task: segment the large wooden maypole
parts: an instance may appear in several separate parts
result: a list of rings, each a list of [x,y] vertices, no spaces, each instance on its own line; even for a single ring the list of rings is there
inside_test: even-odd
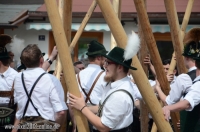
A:
[[[141,27],[140,21],[138,19],[138,33],[140,37],[141,43],[141,47],[139,53],[139,58],[142,68],[143,68],[146,75],[148,78],[148,66],[144,64],[144,61],[145,57],[149,54],[147,45],[145,41]],[[148,132],[148,126],[149,118],[148,114],[149,116],[149,111],[146,105],[143,100],[140,100],[140,124],[141,132]],[[145,6],[146,9],[146,0],[144,0]]]
[[[137,57],[138,56],[134,56],[132,65],[138,69],[135,71],[130,70],[140,91],[143,97],[143,98],[147,105],[153,118],[157,125],[160,132],[172,132],[171,126],[169,124],[165,119],[160,105],[153,91],[145,74]],[[118,46],[122,48],[125,48],[127,41],[127,36],[119,20],[115,14],[114,10],[112,8],[110,1],[106,0],[97,0],[97,2],[99,6],[100,7],[104,17],[111,30],[116,41]]]
[[[57,4],[56,1],[45,0],[46,8],[47,6],[47,11],[52,28],[53,32],[53,33],[57,47],[61,62],[62,65],[65,78],[65,81],[68,87],[69,92],[79,97],[80,97],[80,92],[77,84],[74,70],[71,57],[70,51],[68,45],[68,44],[63,26],[58,10]],[[86,118],[82,115],[80,111],[76,110],[74,110],[74,113],[77,125],[79,131],[84,132],[89,132],[88,123]]]

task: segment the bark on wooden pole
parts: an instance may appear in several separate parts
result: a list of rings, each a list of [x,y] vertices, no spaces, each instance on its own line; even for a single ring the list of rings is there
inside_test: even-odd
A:
[[[65,81],[69,89],[69,92],[79,97],[80,97],[80,93],[76,80],[75,74],[73,68],[70,52],[64,29],[62,23],[58,10],[57,6],[56,1],[45,0],[46,8],[47,6],[47,11],[52,28],[54,37],[56,42],[59,53],[60,58],[62,66],[62,67],[66,67],[63,70],[65,78]],[[87,120],[84,115],[82,115],[80,111],[76,110],[74,110],[75,117],[77,124],[78,130],[82,132],[89,132],[88,124]]]
[[[148,77],[148,66],[144,64],[144,60],[147,55],[149,54],[148,51],[147,45],[144,39],[143,33],[141,29],[141,25],[138,19],[138,33],[140,37],[141,41],[141,47],[139,53],[139,59],[143,69],[144,69],[144,71],[147,77]],[[149,116],[149,111],[146,105],[142,99],[140,102],[140,124],[141,132],[148,132],[148,126],[149,118],[148,114]],[[146,0],[144,0],[145,6],[146,9]]]
[[[134,0],[134,1],[138,15],[139,20],[141,25],[142,25],[141,27],[144,33],[144,38],[147,44],[150,54],[151,58],[153,58],[152,61],[155,68],[156,73],[158,81],[159,81],[163,91],[167,96],[170,90],[169,84],[165,75],[164,70],[159,70],[163,68],[160,56],[157,48],[155,38],[154,40],[153,34],[151,29],[149,20],[148,19],[147,13],[145,9],[144,2],[139,0]],[[177,118],[174,118],[177,116],[175,116],[171,119],[177,121]],[[156,122],[155,119],[154,121]]]
[[[172,130],[168,122],[164,119],[163,112],[159,103],[153,91],[145,74],[137,57],[138,56],[134,56],[132,65],[138,69],[135,71],[130,70],[140,91],[143,97],[143,98],[147,105],[153,118],[157,125],[160,132],[172,132]],[[127,41],[127,36],[119,20],[115,14],[114,10],[112,8],[111,2],[107,0],[97,0],[97,2],[99,6],[100,7],[104,17],[111,30],[116,41],[119,47],[124,48],[125,48]]]
[[[183,47],[183,41],[181,39],[180,32],[179,34],[180,29],[177,13],[174,0],[164,0],[166,11],[167,16],[169,25],[170,27],[171,36],[172,40],[175,53],[177,62],[178,73],[181,74],[181,73],[185,73],[187,72],[186,68],[184,64],[183,55],[182,57]]]
[[[92,14],[95,9],[97,4],[96,0],[93,0],[93,1],[89,9],[82,22],[78,30],[75,35],[71,44],[70,45],[70,51],[73,52],[73,50],[80,37],[82,33],[90,18]]]
[[[179,33],[181,37],[181,40],[182,42],[185,35],[186,28],[188,24],[192,9],[194,2],[194,0],[189,0],[187,5],[185,14],[183,20],[180,31],[179,32]],[[174,69],[176,65],[176,60],[173,59],[173,56],[172,59],[173,62],[170,63],[170,67],[168,73],[168,74],[172,74]]]
[[[121,19],[121,0],[113,0],[113,8],[115,12],[119,19],[120,21]],[[111,49],[115,47],[116,46],[117,46],[116,42],[111,32]]]

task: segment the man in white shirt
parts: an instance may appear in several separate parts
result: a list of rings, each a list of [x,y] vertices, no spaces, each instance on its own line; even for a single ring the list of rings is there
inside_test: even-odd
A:
[[[105,73],[102,69],[105,59],[103,55],[105,55],[107,52],[104,46],[100,43],[95,40],[92,40],[88,45],[88,50],[86,54],[88,56],[89,64],[86,68],[82,70],[76,75],[79,88],[83,95],[84,95],[85,101],[88,105],[98,105],[101,99],[103,92],[103,86],[107,84],[106,83],[104,80]],[[74,121],[74,119],[72,111],[69,109],[70,110],[70,114],[72,118],[73,122],[73,128],[75,132],[76,126],[75,128],[76,124]],[[91,127],[90,128],[91,130]]]
[[[175,82],[171,87],[170,93],[167,97],[164,95],[160,89],[160,87],[156,87],[156,89],[159,95],[159,96],[169,105],[163,108],[163,109],[166,115],[166,118],[168,118],[169,111],[178,111],[191,108],[190,110],[192,110],[195,106],[199,104],[200,100],[199,91],[195,88],[199,87],[198,82],[194,84],[193,83],[198,80],[200,66],[199,65],[199,58],[200,42],[199,44],[200,36],[200,28],[195,28],[191,30],[185,35],[184,41],[185,45],[183,56],[184,56],[185,65],[189,70],[187,74],[182,74],[178,76]],[[194,131],[195,125],[198,121],[199,117],[197,113],[195,116],[194,112],[195,114],[196,108],[193,112],[189,112],[183,111],[180,112],[181,131],[184,132],[188,132],[188,131],[192,132]],[[195,76],[197,78],[194,80]],[[183,98],[181,101],[179,99]],[[200,109],[198,109],[199,111],[197,112],[198,114]]]
[[[133,112],[134,102],[133,98],[134,92],[131,81],[127,75],[129,69],[136,70],[136,68],[132,67],[131,66],[132,61],[132,57],[137,53],[139,45],[140,40],[136,34],[133,34],[137,36],[132,36],[134,41],[127,44],[130,49],[135,48],[136,48],[135,52],[126,49],[126,51],[120,47],[116,47],[111,50],[108,55],[105,55],[106,59],[104,65],[105,71],[106,69],[106,74],[104,78],[106,82],[108,82],[104,89],[102,98],[101,99],[99,106],[88,107],[85,105],[84,98],[82,95],[81,98],[75,96],[71,94],[69,96],[70,104],[72,107],[77,109],[81,111],[87,118],[95,128],[93,132],[105,131],[120,132],[126,132],[130,130],[130,126],[133,121]],[[98,116],[97,116],[93,113],[97,113]],[[128,58],[127,56],[128,53]]]
[[[31,96],[30,97],[30,92],[32,88],[33,85],[39,77],[41,75],[46,72],[41,68],[44,62],[44,60],[42,54],[40,50],[36,44],[31,44],[26,47],[22,52],[21,57],[20,57],[22,62],[27,68],[26,70],[20,73],[18,73],[15,79],[14,94],[16,103],[18,104],[18,109],[16,113],[16,120],[14,124],[14,128],[12,132],[18,131],[17,130],[17,125],[19,124],[20,120],[22,120],[26,121],[27,118],[37,117],[40,116],[45,119],[48,120],[54,121],[59,124],[62,124],[65,118],[67,107],[65,103],[64,96],[64,92],[61,84],[59,80],[54,76],[50,74],[44,74],[38,81],[33,89]],[[28,102],[28,95],[32,101]],[[26,106],[25,108],[26,104],[28,104],[27,107]],[[24,85],[23,83],[24,80]]]
[[[1,34],[0,37],[0,107],[2,107],[4,108],[1,108],[0,119],[0,131],[3,132],[7,132],[11,130],[5,130],[5,129],[4,125],[13,124],[14,122],[14,117],[15,111],[12,111],[16,108],[15,107],[12,102],[11,104],[10,101],[11,101],[10,99],[13,95],[11,91],[13,86],[14,80],[15,77],[17,73],[14,69],[10,67],[11,58],[6,48],[6,44],[7,46],[11,41],[12,38],[10,36],[3,34]],[[11,113],[7,115],[8,112],[12,112]],[[5,121],[6,117],[8,120]],[[5,109],[6,107],[6,111]],[[12,105],[9,105],[10,104]]]

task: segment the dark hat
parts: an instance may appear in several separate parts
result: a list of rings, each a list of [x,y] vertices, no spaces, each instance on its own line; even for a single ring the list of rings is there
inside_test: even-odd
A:
[[[125,50],[119,47],[115,47],[107,54],[109,55],[104,55],[106,58],[121,65],[125,67],[133,70],[138,70],[134,67],[131,67],[132,59],[126,60],[125,60],[123,56],[124,56],[124,52]]]
[[[17,68],[17,70],[21,70],[24,69],[25,71],[26,67],[21,61],[21,66],[20,64]],[[45,54],[46,53],[42,53],[43,57]]]
[[[103,44],[100,43],[95,40],[92,40],[88,45],[88,52],[85,54],[89,56],[100,55],[104,55],[109,51],[106,51],[105,46],[104,48]]]
[[[0,59],[6,59],[10,58],[10,57],[5,46],[6,46],[6,44],[10,43],[12,38],[8,35],[4,34],[0,34]]]
[[[18,70],[26,69],[26,67],[22,62],[21,65],[17,67],[17,71]]]
[[[190,30],[185,36],[183,41],[185,45],[184,48],[183,56],[191,57],[192,58],[196,60],[200,60],[200,28],[194,28]]]

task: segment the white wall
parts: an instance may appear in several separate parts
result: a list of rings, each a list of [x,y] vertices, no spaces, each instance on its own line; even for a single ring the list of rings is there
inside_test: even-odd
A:
[[[16,37],[24,40],[24,42],[25,46],[29,44],[38,44],[38,45],[42,52],[46,53],[44,57],[44,59],[47,59],[48,57],[48,47],[49,37],[48,32],[50,31],[42,30],[26,30],[26,26],[27,25],[23,24],[18,27],[19,28],[13,29],[5,29],[4,33],[10,35],[12,38],[14,35],[18,36]],[[38,38],[39,35],[45,35],[45,41],[39,41]]]

